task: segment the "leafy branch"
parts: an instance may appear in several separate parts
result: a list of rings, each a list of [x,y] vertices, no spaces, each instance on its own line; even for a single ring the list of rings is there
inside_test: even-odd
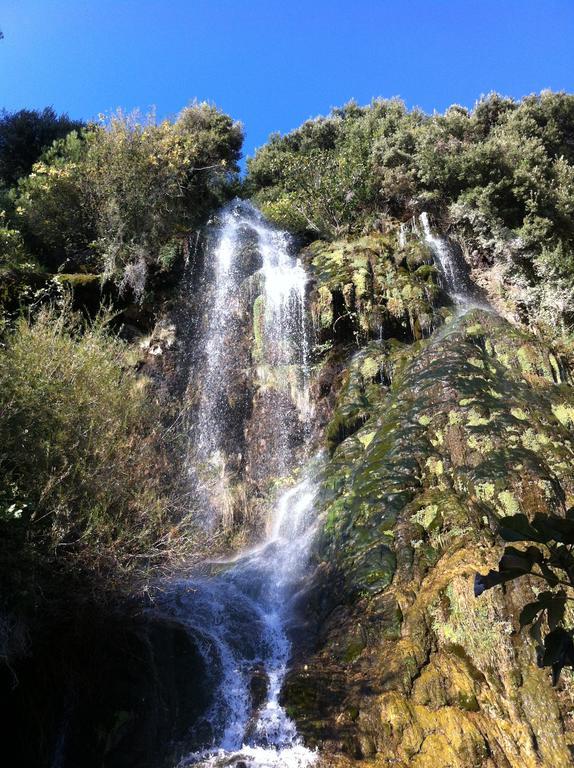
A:
[[[540,593],[535,600],[524,606],[519,617],[520,629],[530,626],[529,633],[536,643],[538,666],[551,667],[553,684],[557,684],[562,670],[566,666],[574,667],[574,628],[566,627],[566,603],[574,599],[574,507],[568,510],[564,518],[553,515],[536,514],[531,522],[523,513],[503,518],[498,531],[504,541],[530,543],[524,550],[507,545],[496,570],[491,570],[485,575],[476,572],[474,586],[475,597],[479,597],[484,591],[524,576],[536,577],[545,581],[549,589]]]

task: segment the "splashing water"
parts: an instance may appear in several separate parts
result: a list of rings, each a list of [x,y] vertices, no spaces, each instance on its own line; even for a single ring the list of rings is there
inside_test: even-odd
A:
[[[158,604],[158,609],[182,622],[198,640],[207,668],[212,670],[214,691],[212,707],[195,729],[206,735],[195,740],[205,744],[202,749],[185,757],[179,766],[198,765],[213,766],[243,763],[264,768],[305,768],[315,760],[316,754],[303,746],[295,725],[280,704],[280,695],[291,653],[289,628],[294,616],[293,606],[304,579],[308,549],[314,533],[315,485],[310,474],[284,492],[270,510],[264,542],[229,561],[211,564],[211,575],[172,582]],[[264,307],[263,324],[263,358],[259,366],[294,372],[297,392],[290,393],[297,402],[302,421],[308,421],[308,344],[305,317],[306,274],[300,262],[292,256],[289,235],[268,225],[252,205],[239,201],[223,210],[212,251],[213,306],[205,337],[206,369],[199,408],[197,441],[200,455],[216,464],[222,457],[227,439],[225,413],[226,387],[237,366],[237,351],[230,348],[237,315],[236,297],[245,272],[241,254],[246,237],[255,243],[260,259]],[[280,459],[277,464],[286,473],[293,469],[287,447],[293,424],[280,407],[273,414],[275,436],[266,450]]]
[[[159,609],[184,624],[200,641],[200,650],[208,668],[216,670],[217,681],[213,704],[205,719],[210,737],[207,747],[186,757],[179,764],[180,768],[196,764],[204,766],[230,765],[240,761],[250,765],[295,768],[307,768],[317,756],[302,744],[293,721],[288,717],[279,700],[291,652],[288,630],[292,617],[294,604],[307,563],[306,556],[314,531],[313,511],[315,491],[311,480],[306,478],[283,494],[274,508],[273,522],[266,540],[261,546],[239,558],[228,567],[219,563],[219,571],[212,575],[178,581],[172,584],[159,603]],[[254,681],[265,681],[266,689],[263,701],[255,703],[252,692]]]

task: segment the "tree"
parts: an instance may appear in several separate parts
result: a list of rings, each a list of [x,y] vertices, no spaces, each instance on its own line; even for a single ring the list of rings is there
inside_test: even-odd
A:
[[[136,114],[128,115],[118,112],[106,121],[72,133],[54,143],[33,167],[31,174],[19,182],[15,202],[19,225],[42,262],[55,269],[70,258],[126,284],[125,279],[134,275],[145,276],[149,268],[163,268],[166,252],[171,252],[190,230],[201,225],[212,211],[226,199],[236,174],[243,136],[241,126],[216,108],[206,104],[195,104],[183,110],[175,122],[156,123],[153,114],[142,120]],[[140,298],[143,290],[142,280],[131,286]]]
[[[41,155],[55,140],[63,138],[71,131],[81,129],[84,124],[80,121],[70,119],[67,114],[57,115],[52,107],[47,107],[42,110],[21,110],[12,114],[3,109],[0,113],[0,184],[9,187],[14,186],[18,179],[30,173],[33,165]]]

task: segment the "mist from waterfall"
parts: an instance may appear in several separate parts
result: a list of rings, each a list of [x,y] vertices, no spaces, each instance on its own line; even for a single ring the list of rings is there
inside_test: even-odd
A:
[[[304,747],[293,724],[280,703],[280,694],[291,654],[289,628],[294,616],[293,605],[302,586],[307,565],[307,555],[314,532],[314,471],[312,461],[297,483],[290,486],[270,506],[262,539],[257,545],[227,561],[213,562],[209,573],[171,583],[158,604],[158,609],[184,623],[199,641],[200,650],[213,678],[214,693],[212,707],[194,730],[194,741],[202,747],[182,759],[180,766],[246,763],[251,765],[302,768],[315,760],[315,754]],[[222,212],[208,255],[212,274],[212,310],[203,339],[206,365],[196,427],[197,454],[214,466],[223,462],[228,438],[225,420],[228,382],[243,367],[251,364],[257,369],[255,378],[264,388],[270,369],[290,391],[303,422],[309,419],[308,382],[308,343],[305,316],[306,273],[293,254],[289,235],[268,225],[258,211],[244,201],[236,201]],[[259,257],[260,298],[263,303],[259,359],[236,359],[242,353],[231,344],[238,311],[237,296],[247,273],[242,262],[245,240],[253,241]],[[286,475],[296,469],[289,446],[294,423],[280,406],[272,415],[274,423],[273,438],[266,448],[269,458]],[[255,683],[265,692],[257,698],[253,692]]]

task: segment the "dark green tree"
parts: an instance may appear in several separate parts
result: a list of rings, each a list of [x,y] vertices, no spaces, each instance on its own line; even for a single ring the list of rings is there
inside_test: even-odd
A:
[[[42,110],[29,110],[25,109],[11,113],[3,109],[0,113],[0,185],[8,187],[14,186],[18,179],[30,173],[33,165],[45,150],[56,140],[64,137],[73,130],[78,130],[83,127],[83,123],[69,118],[67,114],[58,115],[52,107],[47,107]]]

